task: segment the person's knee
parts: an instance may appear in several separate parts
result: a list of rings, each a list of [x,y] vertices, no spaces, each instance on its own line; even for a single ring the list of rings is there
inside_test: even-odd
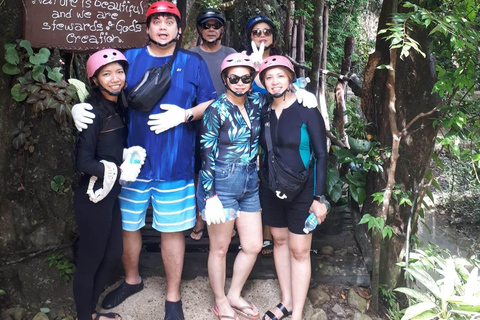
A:
[[[242,242],[242,251],[246,253],[247,254],[252,254],[257,255],[262,249],[263,242],[262,242],[260,238],[259,241],[249,241],[244,245]]]
[[[274,246],[278,247],[281,246],[288,245],[288,238],[287,236],[283,236],[275,235],[273,236]]]
[[[213,247],[210,247],[210,254],[213,254],[215,257],[220,258],[225,258],[228,252],[229,246],[229,244],[226,244],[222,245],[217,245]]]
[[[293,259],[300,261],[304,261],[310,259],[310,252],[309,248],[297,247],[290,247],[290,252]]]

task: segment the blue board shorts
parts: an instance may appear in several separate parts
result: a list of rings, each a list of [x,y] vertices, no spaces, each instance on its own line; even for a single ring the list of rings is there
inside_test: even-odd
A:
[[[161,232],[180,232],[192,228],[195,224],[196,218],[195,193],[194,180],[163,181],[155,180],[139,180],[131,183],[128,187],[123,187],[119,196],[119,200],[122,217],[122,229],[128,231],[136,231],[142,228],[145,224],[146,212],[151,201],[153,209],[153,216],[152,227]]]

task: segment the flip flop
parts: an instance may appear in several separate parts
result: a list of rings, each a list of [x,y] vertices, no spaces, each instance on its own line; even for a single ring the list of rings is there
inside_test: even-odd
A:
[[[109,319],[115,319],[117,316],[120,320],[121,318],[121,316],[119,314],[111,312],[112,313],[99,313],[97,312],[94,320],[100,320],[100,317],[105,317]]]
[[[257,309],[258,310],[251,302],[247,301],[246,301],[248,305],[241,307],[231,306],[234,311],[239,315],[245,318],[250,319],[260,319],[260,313],[261,312],[257,311],[257,314],[251,314],[244,311],[248,309],[253,310]]]
[[[190,238],[195,241],[199,241],[203,238],[204,234],[204,228],[203,228],[199,230],[195,230],[197,229],[193,228],[191,234],[190,233]],[[200,238],[197,239],[192,236],[193,235],[199,235],[200,233]]]
[[[216,306],[215,304],[212,308],[213,311],[215,315],[219,320],[226,319],[232,319],[237,320],[238,318],[236,316],[234,317],[226,315],[220,315]]]

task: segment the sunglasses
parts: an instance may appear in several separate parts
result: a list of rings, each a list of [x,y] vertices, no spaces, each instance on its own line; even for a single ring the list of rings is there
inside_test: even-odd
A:
[[[202,23],[201,26],[204,30],[207,30],[211,28],[212,26],[214,30],[218,30],[219,29],[223,26],[222,24],[217,22],[217,23],[210,24],[208,23]]]
[[[237,84],[241,79],[242,83],[247,84],[251,83],[252,79],[252,76],[247,74],[240,77],[236,75],[231,75],[226,78],[228,78],[230,83],[233,84]]]
[[[252,33],[253,37],[257,38],[261,36],[262,35],[262,31],[264,36],[268,36],[272,35],[272,29],[266,28],[264,29],[258,29],[252,30]]]

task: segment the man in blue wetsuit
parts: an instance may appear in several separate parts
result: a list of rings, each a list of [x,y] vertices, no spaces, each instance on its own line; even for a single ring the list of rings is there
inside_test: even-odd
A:
[[[206,108],[217,96],[206,64],[200,56],[178,48],[172,68],[170,88],[149,113],[128,109],[126,122],[129,130],[127,145],[139,145],[144,147],[148,155],[137,180],[127,187],[123,187],[119,197],[122,214],[124,250],[122,260],[125,272],[125,282],[106,296],[102,304],[103,308],[109,309],[118,305],[131,295],[143,289],[143,282],[138,269],[142,240],[140,230],[145,224],[145,215],[151,199],[153,210],[153,228],[161,232],[161,251],[167,282],[165,313],[165,320],[184,320],[180,295],[180,284],[184,258],[185,238],[182,231],[192,228],[195,223],[194,154],[195,142],[195,129],[191,121],[201,118]],[[181,33],[179,9],[172,3],[167,1],[159,1],[152,4],[147,11],[147,34],[150,40],[146,46],[136,49],[126,50],[125,55],[130,65],[127,75],[128,88],[132,88],[142,77],[146,70],[166,64],[173,55]],[[80,104],[72,111],[77,127],[80,131],[90,119],[85,119],[87,106]]]

